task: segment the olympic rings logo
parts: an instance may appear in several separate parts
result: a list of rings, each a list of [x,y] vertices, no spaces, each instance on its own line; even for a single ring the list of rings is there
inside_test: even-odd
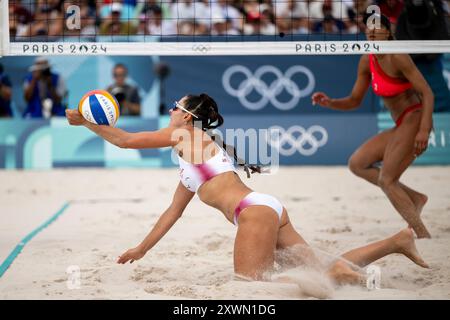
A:
[[[266,137],[266,140],[269,145],[278,149],[281,155],[286,156],[291,156],[297,151],[304,156],[311,156],[316,153],[318,149],[326,144],[328,140],[328,132],[322,126],[314,125],[306,129],[301,126],[295,125],[286,130],[279,126],[273,126],[268,129]]]
[[[299,65],[290,67],[284,74],[275,66],[267,65],[262,66],[257,69],[254,74],[246,67],[241,65],[235,65],[228,68],[224,73],[222,77],[222,84],[227,93],[238,98],[241,104],[246,108],[252,110],[258,110],[264,108],[269,102],[278,109],[284,111],[292,109],[296,106],[301,98],[308,96],[313,92],[315,85],[315,78],[312,72],[306,67]],[[304,88],[300,89],[296,83],[290,78],[298,73],[304,74],[307,78],[307,84]],[[235,89],[231,84],[231,79],[236,74],[243,74],[245,78]],[[287,102],[279,101],[278,97],[285,89],[291,97]],[[252,101],[248,100],[248,96],[252,91],[256,91],[261,98],[256,101]],[[266,75],[274,75],[276,79],[267,85],[261,78]]]
[[[205,45],[199,44],[197,45],[193,45],[192,47],[192,51],[197,52],[203,53],[207,53],[211,48],[211,46],[209,45]]]

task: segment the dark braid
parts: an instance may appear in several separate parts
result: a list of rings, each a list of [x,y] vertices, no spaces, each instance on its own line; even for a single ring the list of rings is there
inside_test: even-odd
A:
[[[194,127],[201,123],[201,129],[210,135],[211,139],[219,144],[229,155],[233,157],[239,166],[243,166],[248,178],[255,172],[261,173],[261,167],[257,165],[247,165],[244,160],[240,159],[237,155],[236,149],[232,146],[228,145],[221,139],[219,135],[213,133],[210,131],[222,125],[224,121],[223,117],[219,113],[217,103],[208,95],[203,93],[198,96],[196,95],[187,95],[185,108],[196,115],[198,119],[192,117]]]
[[[188,95],[186,99],[186,109],[196,115],[198,119],[192,117],[193,124],[197,126],[201,121],[201,129],[204,131],[216,128],[222,125],[224,121],[222,116],[218,113],[218,107],[215,101],[210,97],[204,93],[198,96],[194,95]]]

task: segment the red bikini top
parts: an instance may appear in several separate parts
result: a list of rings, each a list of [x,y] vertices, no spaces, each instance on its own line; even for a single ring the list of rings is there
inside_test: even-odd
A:
[[[395,78],[388,75],[383,71],[378,62],[376,58],[373,54],[369,54],[370,67],[372,80],[372,87],[374,92],[378,95],[384,97],[390,97],[395,96],[413,87],[409,81],[404,81],[403,79]]]

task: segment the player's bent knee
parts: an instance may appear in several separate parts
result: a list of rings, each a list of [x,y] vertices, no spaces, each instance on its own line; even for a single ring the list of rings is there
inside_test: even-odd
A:
[[[382,175],[380,175],[378,179],[378,185],[379,185],[381,189],[386,190],[390,188],[395,182],[395,179],[392,178],[388,176]]]

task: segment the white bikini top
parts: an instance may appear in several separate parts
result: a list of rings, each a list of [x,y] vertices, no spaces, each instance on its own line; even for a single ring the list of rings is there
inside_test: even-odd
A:
[[[189,190],[195,193],[203,183],[220,174],[225,172],[232,171],[237,172],[235,167],[231,158],[225,150],[221,148],[214,142],[217,146],[219,150],[218,150],[217,154],[205,162],[200,164],[193,164],[186,161],[178,155],[180,169],[179,173],[182,184]]]

